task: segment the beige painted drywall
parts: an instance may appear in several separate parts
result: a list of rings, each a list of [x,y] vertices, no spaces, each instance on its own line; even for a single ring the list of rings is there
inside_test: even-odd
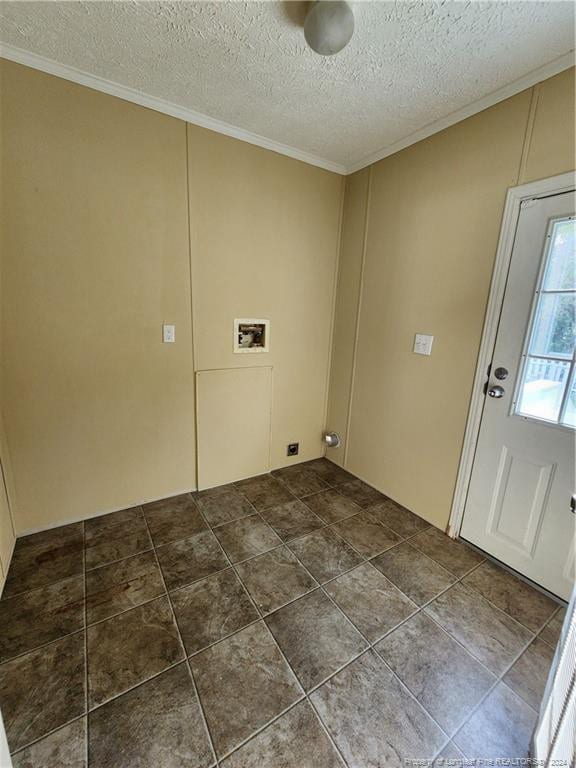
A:
[[[234,369],[255,365],[273,367],[273,393],[265,407],[272,409],[271,467],[294,462],[284,456],[287,442],[300,441],[299,461],[321,455],[327,396],[343,179],[334,174],[26,68],[2,60],[2,180],[10,192],[3,205],[3,271],[1,403],[14,483],[14,517],[19,534],[196,488],[194,371],[217,368]],[[272,320],[270,353],[258,357],[232,354],[233,318],[254,315]],[[235,478],[239,467],[219,457],[210,477]],[[225,408],[209,408],[216,432],[226,431]],[[176,324],[176,344],[161,344],[162,322]],[[198,363],[193,362],[192,313]],[[237,408],[245,407],[245,393],[240,393]]]
[[[186,131],[184,122],[2,60],[2,174],[4,184],[2,242],[2,406],[16,497],[14,516],[18,532],[43,528],[195,487],[194,413],[186,175]],[[176,344],[161,344],[162,322],[176,323]]]
[[[345,217],[342,243],[348,243],[347,226],[354,229],[357,246],[342,248],[341,275],[362,269],[360,240],[366,238],[358,342],[354,350],[341,331],[335,334],[334,347],[348,346],[348,359],[355,354],[350,426],[344,466],[442,529],[448,522],[505,196],[507,188],[529,179],[554,175],[574,168],[573,129],[574,100],[573,71],[558,76],[497,105],[372,166],[366,233]],[[436,336],[431,358],[412,354],[413,337],[418,331]],[[343,413],[348,405],[341,381],[332,383],[329,413]],[[341,278],[338,291],[338,306],[354,303],[357,286]]]
[[[321,455],[329,366],[333,380],[327,423],[344,434],[350,416],[347,456],[330,456],[440,526],[447,521],[506,186],[572,168],[572,72],[563,74],[348,178],[332,361],[330,347],[343,180],[335,175],[194,126],[179,121],[2,60],[2,180],[11,192],[2,202],[1,409],[5,424],[4,458],[10,468],[9,494],[18,533],[46,527],[195,487],[194,383],[191,302],[198,370],[265,365],[273,368],[271,467],[286,466],[285,444],[299,439],[302,451],[297,461]],[[252,315],[271,318],[271,351],[257,358],[232,354],[232,319]],[[430,360],[411,355],[412,334],[422,329],[438,336]],[[176,345],[161,345],[161,323],[176,323]],[[358,304],[360,337],[355,345]]]
[[[11,475],[2,415],[3,411],[2,405],[4,401],[2,387],[2,379],[0,375],[0,596],[5,581],[15,543],[15,532],[10,505],[9,496],[12,492],[11,481]],[[0,231],[4,228],[3,206],[2,202],[5,194],[3,173],[0,173]],[[2,301],[2,286],[3,256],[2,243],[0,238],[0,308]],[[2,331],[1,333],[2,314],[0,310],[0,370],[4,362]],[[4,134],[3,129],[3,122],[0,118],[0,157],[1,157]],[[0,721],[0,757],[2,753],[2,741],[3,729]],[[1,99],[2,79],[0,70],[0,101]]]
[[[276,468],[322,455],[330,355],[330,349],[343,177],[189,124],[189,173],[195,357],[198,370],[231,369],[248,366],[271,366],[273,370],[271,452],[271,468]],[[233,354],[233,322],[235,318],[257,318],[270,320],[270,352],[254,354]],[[300,442],[300,454],[292,460],[286,456],[287,443]],[[242,399],[237,408],[248,406]]]
[[[354,366],[355,342],[362,273],[363,254],[365,243],[364,237],[370,182],[370,169],[366,168],[346,178],[344,199],[338,279],[340,289],[337,293],[334,317],[333,346],[330,379],[330,393],[327,417],[327,429],[335,431],[341,436],[342,442],[338,448],[331,448],[326,451],[329,458],[341,464],[344,464],[350,399]]]
[[[197,395],[198,475],[198,489],[202,490],[268,472],[270,467],[272,368],[263,366],[201,371],[197,373],[196,391]]]
[[[559,174],[575,167],[575,158],[576,146],[574,112],[575,76],[576,69],[572,68],[538,85],[534,90],[535,107],[533,124],[528,139],[525,168],[520,179],[522,183]]]

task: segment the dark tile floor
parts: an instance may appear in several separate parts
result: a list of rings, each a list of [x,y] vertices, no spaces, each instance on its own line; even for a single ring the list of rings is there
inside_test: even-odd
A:
[[[548,598],[326,460],[318,460],[209,491],[187,494],[19,539],[0,605],[0,703],[15,768],[165,768],[222,766],[226,768],[371,768],[406,765],[405,760],[525,757],[564,610]]]

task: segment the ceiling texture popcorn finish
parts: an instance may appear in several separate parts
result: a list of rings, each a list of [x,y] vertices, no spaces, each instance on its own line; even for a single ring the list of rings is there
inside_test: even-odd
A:
[[[356,31],[349,45],[335,56],[319,56],[305,44],[303,25],[309,3],[297,2],[55,2],[4,2],[0,4],[0,35],[2,56],[300,159],[344,174],[359,169],[572,65],[574,6],[569,1],[519,2],[434,2],[352,2]]]

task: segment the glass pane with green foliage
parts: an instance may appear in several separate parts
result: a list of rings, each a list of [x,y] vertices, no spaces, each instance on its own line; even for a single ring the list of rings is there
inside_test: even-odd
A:
[[[538,304],[530,348],[530,354],[536,355],[560,357],[569,359],[573,356],[576,339],[576,293],[542,293]]]

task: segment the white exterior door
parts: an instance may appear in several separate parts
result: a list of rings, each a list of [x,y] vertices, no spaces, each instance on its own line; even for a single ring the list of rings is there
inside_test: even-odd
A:
[[[574,541],[576,516],[570,501],[575,493],[576,378],[575,355],[576,261],[575,194],[571,192],[523,202],[520,211],[471,477],[460,536],[565,600],[569,598],[574,580]]]

